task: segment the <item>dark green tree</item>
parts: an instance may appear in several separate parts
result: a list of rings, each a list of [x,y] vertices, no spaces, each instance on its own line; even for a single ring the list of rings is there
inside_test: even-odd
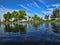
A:
[[[12,14],[13,19],[14,17],[14,21],[18,21],[18,16],[19,16],[17,11],[13,11]]]
[[[14,18],[14,21],[18,21],[24,19],[26,19],[26,15],[27,15],[25,11],[24,10],[20,10],[18,11],[13,11],[12,13],[8,12],[4,14],[4,17],[5,21],[9,21],[13,19],[11,18]]]
[[[53,9],[53,12],[51,16],[51,20],[59,19],[60,17],[60,11],[57,7],[54,11]]]
[[[32,18],[33,20],[37,20],[40,21],[40,17],[39,16],[35,14]]]
[[[19,10],[18,14],[19,12],[19,17],[18,15],[19,20],[26,19],[25,15],[26,16],[27,15],[25,11],[23,10]]]
[[[9,21],[10,18],[11,20],[12,16],[10,12],[6,12],[8,13],[4,14],[4,17],[5,21]]]

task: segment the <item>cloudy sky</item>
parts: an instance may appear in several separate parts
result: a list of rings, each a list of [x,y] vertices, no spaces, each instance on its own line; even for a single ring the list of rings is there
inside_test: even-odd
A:
[[[0,19],[3,19],[3,14],[7,12],[11,12],[15,10],[17,11],[20,10],[24,10],[28,13],[26,14],[32,16],[35,14],[39,14],[38,15],[43,18],[46,14],[47,14],[51,15],[53,10],[53,9],[58,8],[60,8],[60,0],[0,0]]]

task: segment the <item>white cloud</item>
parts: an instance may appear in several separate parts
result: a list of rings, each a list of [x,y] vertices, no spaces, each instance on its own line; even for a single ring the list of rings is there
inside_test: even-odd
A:
[[[44,7],[47,7],[48,9],[48,7],[44,1],[42,0],[37,0],[40,2],[44,5],[46,6]]]
[[[48,8],[51,7],[59,8],[60,6],[60,4],[50,4],[52,5],[47,5]]]
[[[44,1],[42,0],[40,0],[38,1],[44,4]]]
[[[33,4],[32,3],[28,3],[27,6],[32,6]]]
[[[3,20],[3,14],[9,12],[13,12],[14,10],[17,11],[19,11],[15,9],[11,9],[1,6],[0,7],[0,19]]]
[[[52,11],[42,11],[43,14],[47,15],[51,15],[52,13]]]
[[[32,10],[28,8],[23,5],[19,4],[21,5],[18,5],[29,11],[33,11]]]
[[[56,6],[54,7],[59,8],[60,4],[52,4],[52,6]]]
[[[41,8],[34,0],[33,2],[35,5],[37,7],[41,9]]]
[[[56,8],[49,8],[45,9],[48,11],[52,11]]]
[[[27,4],[27,6],[30,6],[30,4]]]
[[[51,15],[53,11],[55,8],[48,8],[44,11],[43,9],[42,13],[46,14]]]
[[[27,15],[32,16],[32,14],[30,12],[26,11]]]

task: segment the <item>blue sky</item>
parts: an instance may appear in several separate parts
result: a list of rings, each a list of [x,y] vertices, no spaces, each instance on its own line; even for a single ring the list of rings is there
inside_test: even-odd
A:
[[[60,0],[0,0],[0,19],[3,19],[3,14],[7,12],[13,12],[15,10],[16,11],[21,10],[25,10],[27,14],[28,15],[33,16],[34,14],[38,14],[39,16],[43,18],[46,14],[47,14],[51,15],[53,10],[53,9],[58,8],[60,8]]]

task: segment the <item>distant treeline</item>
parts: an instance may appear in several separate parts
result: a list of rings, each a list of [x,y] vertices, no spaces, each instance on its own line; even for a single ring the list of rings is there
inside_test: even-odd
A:
[[[35,21],[39,21],[44,20],[36,14],[32,17],[27,15],[26,11],[22,10],[18,10],[20,11],[13,11],[12,13],[8,12],[3,15],[4,19],[6,20],[4,21],[11,21],[11,20],[15,21],[19,21],[25,19],[23,20],[27,20],[27,16],[28,17],[28,21],[32,20]],[[45,19],[48,20],[49,20],[49,17],[51,21],[52,20],[60,19],[60,9],[56,8],[57,9],[54,9],[51,15],[45,15]]]

